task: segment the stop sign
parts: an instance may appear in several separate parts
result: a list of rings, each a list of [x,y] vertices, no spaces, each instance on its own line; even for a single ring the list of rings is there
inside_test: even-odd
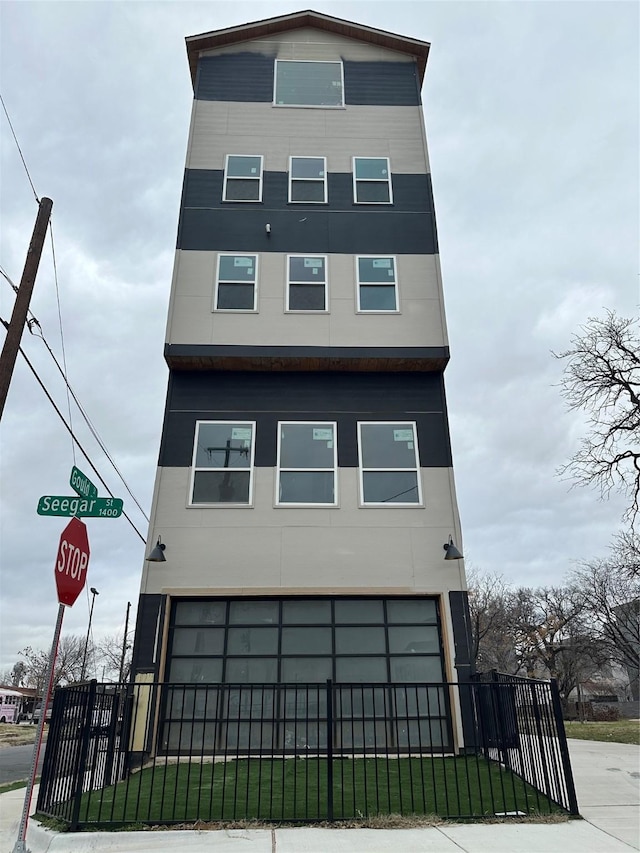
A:
[[[61,535],[54,571],[59,603],[72,606],[85,585],[90,552],[86,526],[78,517],[73,517]]]

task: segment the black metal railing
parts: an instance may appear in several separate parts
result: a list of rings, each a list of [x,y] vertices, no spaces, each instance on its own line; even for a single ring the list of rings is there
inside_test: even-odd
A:
[[[563,812],[578,813],[556,686],[552,683],[509,679],[495,674],[462,684],[170,684],[142,682],[131,685],[84,684],[56,690],[37,808],[39,813],[63,819],[71,829],[112,825],[254,820],[299,823],[347,820],[381,814],[424,815],[471,819],[499,815]]]

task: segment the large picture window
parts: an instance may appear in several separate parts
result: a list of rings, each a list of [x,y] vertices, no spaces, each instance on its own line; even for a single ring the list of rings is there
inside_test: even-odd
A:
[[[250,505],[252,501],[252,485],[255,422],[197,421],[196,427],[192,468],[191,505]]]
[[[356,258],[357,274],[357,311],[362,312],[398,312],[398,299],[396,273],[396,258],[388,256],[360,256]]]
[[[389,423],[385,422],[363,422],[358,424],[358,441],[360,472],[360,492],[362,504],[374,506],[402,506],[421,505],[422,499],[416,425],[412,422]]]
[[[393,203],[390,165],[389,158],[353,157],[354,203],[386,204]]]
[[[280,422],[278,429],[278,469],[276,505],[301,505],[332,506],[337,504],[336,478],[337,474],[336,435],[336,424],[329,422],[306,423],[300,422]]]
[[[166,750],[210,748],[219,742],[245,750],[327,745],[325,683],[328,678],[335,683],[334,713],[347,719],[337,721],[333,733],[334,742],[374,750],[384,744],[407,748],[407,726],[421,726],[421,742],[441,751],[451,743],[448,703],[443,683],[442,647],[437,601],[418,595],[410,598],[358,598],[178,599],[172,606],[168,652],[167,693],[162,722],[162,742]],[[273,690],[275,685],[288,685],[287,689]],[[407,689],[393,689],[393,685],[409,685]],[[357,685],[340,690],[339,684]],[[351,713],[360,719],[354,724]]]
[[[275,60],[274,105],[279,106],[341,107],[345,104],[342,62]]]
[[[289,167],[289,194],[288,199],[290,203],[327,203],[326,157],[305,157],[291,156]]]
[[[214,304],[216,310],[241,311],[255,311],[257,307],[257,255],[220,254],[218,258],[215,299]]]
[[[263,157],[259,155],[227,155],[225,169],[223,191],[223,201],[248,202],[260,202],[262,198],[262,185]]]
[[[297,255],[288,257],[288,278],[286,304],[286,311],[326,311],[328,303],[327,296],[327,289],[326,256],[317,256]]]

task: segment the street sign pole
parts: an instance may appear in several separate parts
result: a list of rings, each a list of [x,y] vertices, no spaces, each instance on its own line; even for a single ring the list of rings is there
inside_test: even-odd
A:
[[[30,853],[26,845],[26,834],[33,790],[37,772],[37,767],[42,741],[47,710],[50,700],[54,680],[55,664],[64,613],[65,605],[60,603],[49,660],[48,668],[46,693],[42,700],[40,714],[32,758],[29,781],[27,785],[22,815],[18,837],[13,849],[13,853]]]

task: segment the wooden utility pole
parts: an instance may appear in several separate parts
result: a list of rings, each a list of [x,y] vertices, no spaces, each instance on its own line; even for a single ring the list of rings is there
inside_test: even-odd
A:
[[[128,646],[127,641],[129,618],[131,603],[127,602],[126,616],[125,623],[122,651],[119,674],[119,680],[121,684],[124,682],[124,674],[126,654]]]
[[[6,337],[0,358],[0,419],[1,419],[9,388],[31,299],[53,203],[51,199],[45,197],[39,203],[39,208],[23,271]]]

